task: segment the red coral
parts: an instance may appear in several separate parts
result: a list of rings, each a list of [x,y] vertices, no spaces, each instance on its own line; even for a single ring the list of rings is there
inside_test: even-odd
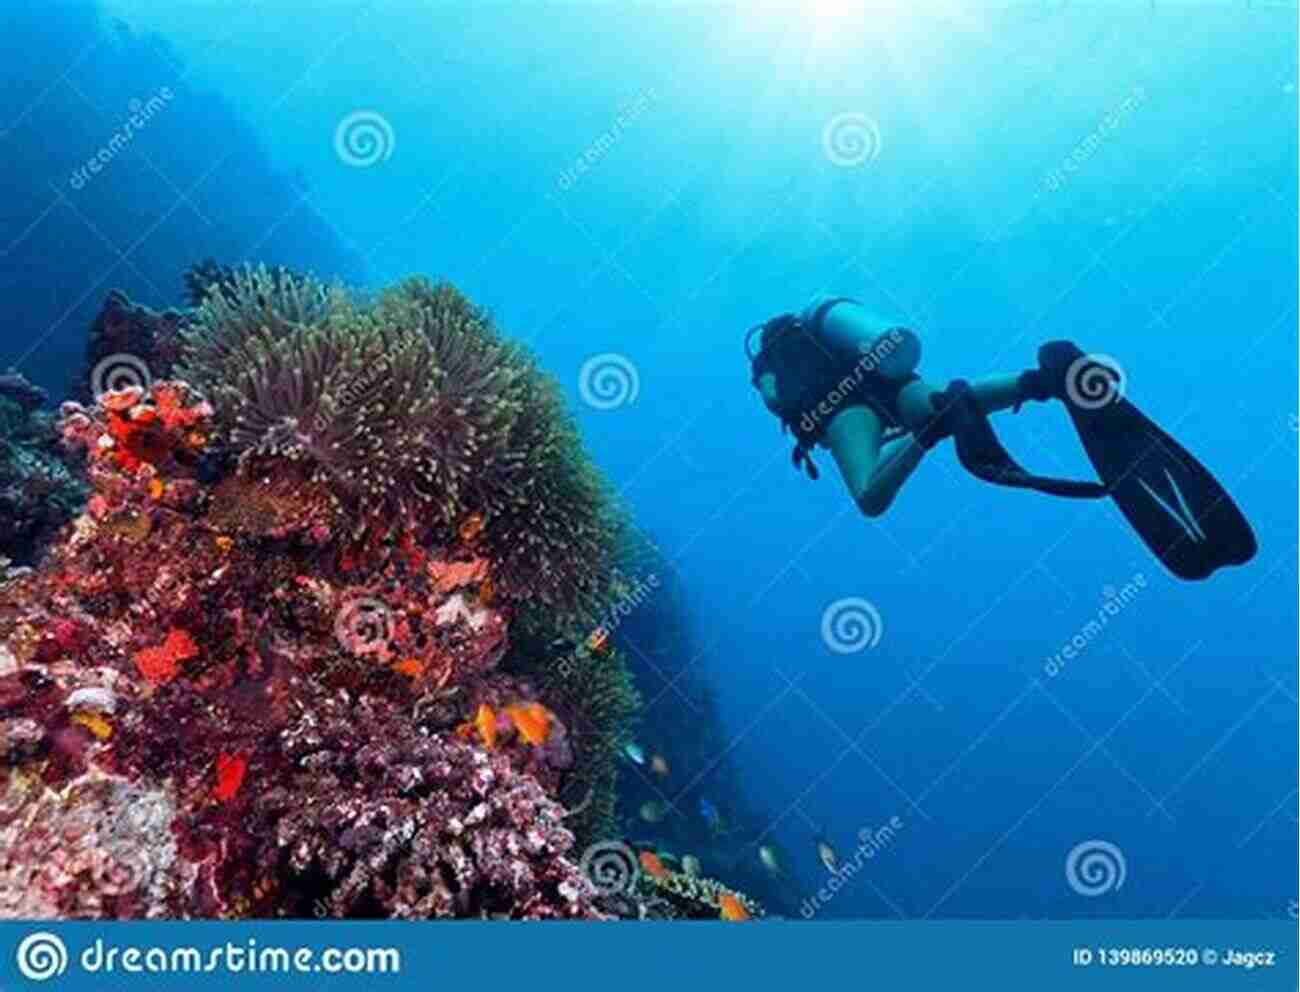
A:
[[[175,678],[179,672],[180,663],[198,656],[199,650],[188,631],[174,627],[161,645],[140,650],[134,656],[134,661],[138,670],[145,678],[153,682],[166,682]]]
[[[217,756],[215,767],[217,783],[213,790],[213,797],[221,802],[229,801],[237,794],[244,780],[248,762],[244,756],[222,753]]]
[[[448,593],[462,587],[483,582],[488,578],[490,565],[487,559],[478,558],[467,562],[453,562],[438,560],[429,561],[427,569],[437,591]]]

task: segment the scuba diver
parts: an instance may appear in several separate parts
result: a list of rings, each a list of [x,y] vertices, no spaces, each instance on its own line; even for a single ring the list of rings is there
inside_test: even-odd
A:
[[[819,474],[812,457],[815,446],[828,448],[856,505],[868,517],[883,515],[926,454],[942,441],[952,437],[961,466],[983,481],[1070,498],[1111,498],[1149,549],[1180,579],[1204,579],[1219,567],[1249,562],[1257,548],[1253,530],[1229,495],[1203,465],[1124,397],[1124,380],[1117,365],[1105,356],[1086,354],[1070,341],[1051,341],[1039,349],[1036,369],[969,382],[957,378],[942,390],[918,376],[922,342],[915,331],[847,297],[820,297],[799,314],[784,313],[751,328],[744,341],[753,384],[767,407],[795,437],[792,462],[815,480]],[[1028,402],[1063,402],[1100,481],[1078,481],[1031,474],[1010,457],[988,421],[991,412],[1019,409]]]

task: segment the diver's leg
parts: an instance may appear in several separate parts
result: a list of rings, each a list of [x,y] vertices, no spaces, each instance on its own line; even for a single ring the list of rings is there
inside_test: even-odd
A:
[[[982,379],[971,383],[972,392],[981,409],[988,414],[1012,408],[1030,398],[1025,395],[1018,375],[1004,375]],[[932,393],[942,391],[921,380],[909,384],[899,394],[899,411],[905,426],[914,431],[923,426],[935,412],[930,397]]]
[[[872,517],[882,515],[892,502],[898,491],[920,462],[925,450],[909,437],[891,444],[882,459],[881,452],[882,423],[874,411],[865,407],[849,407],[836,415],[828,425],[824,442],[831,451],[847,486],[858,507],[866,515]]]

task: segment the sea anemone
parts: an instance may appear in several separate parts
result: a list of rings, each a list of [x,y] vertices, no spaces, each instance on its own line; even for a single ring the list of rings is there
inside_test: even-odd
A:
[[[287,464],[302,466],[293,475],[328,490],[336,505],[364,521],[409,517],[444,528],[449,539],[471,518],[477,521],[473,534],[498,564],[495,589],[506,598],[532,598],[572,611],[596,602],[608,588],[620,519],[604,482],[583,451],[558,387],[523,349],[503,341],[486,315],[452,287],[411,278],[366,303],[311,278],[259,268],[229,274],[218,292],[206,294],[186,333],[177,375],[198,388],[215,407],[220,445],[246,475],[271,478]]]

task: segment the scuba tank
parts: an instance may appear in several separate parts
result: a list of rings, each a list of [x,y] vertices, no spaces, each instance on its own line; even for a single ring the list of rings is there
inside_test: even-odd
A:
[[[822,432],[802,422],[808,412],[837,391],[845,379],[853,378],[855,386],[873,379],[880,383],[884,392],[912,375],[920,360],[920,338],[909,329],[870,313],[854,300],[842,297],[818,300],[800,315],[786,312],[750,328],[744,338],[745,354],[751,365],[751,382],[757,390],[764,375],[773,373],[776,386],[775,403],[768,404],[797,441],[791,456],[796,468],[802,467],[813,480],[820,475],[810,455]],[[841,303],[851,303],[859,312],[851,322],[838,321],[829,328],[825,318],[830,309]],[[885,441],[901,436],[905,431],[886,416]]]

